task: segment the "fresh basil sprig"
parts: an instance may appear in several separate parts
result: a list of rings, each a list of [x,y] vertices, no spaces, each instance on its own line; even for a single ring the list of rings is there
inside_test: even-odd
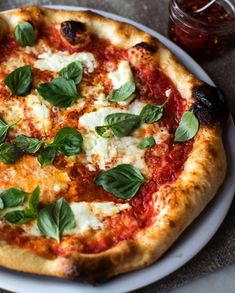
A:
[[[24,96],[28,95],[30,92],[32,88],[32,81],[33,83],[32,72],[31,68],[28,64],[24,66],[20,67],[15,70],[12,72],[6,77],[4,82],[7,87],[11,90],[11,95]]]
[[[39,201],[40,189],[38,185],[32,193],[29,199],[29,204],[28,202],[29,207],[23,210],[18,210],[9,212],[4,215],[4,218],[9,222],[13,224],[23,224],[28,222],[36,218],[37,216],[37,209]],[[25,191],[24,193],[24,197],[26,195]],[[22,201],[22,203],[21,206],[23,203]]]
[[[1,144],[0,145],[0,162],[2,162],[8,164],[13,163],[22,157],[24,153],[19,149],[16,145],[7,143],[3,143]]]
[[[60,242],[61,234],[62,236],[63,231],[72,229],[72,228],[76,227],[76,222],[72,211],[66,200],[62,198],[57,201],[45,207],[39,212],[37,222],[38,227],[42,234],[49,237],[56,239],[57,242]]]
[[[15,122],[11,124],[10,125],[6,123],[3,119],[0,118],[0,143],[3,143],[5,140],[8,132],[10,128],[17,124],[21,119],[20,119]]]
[[[174,141],[179,142],[183,142],[187,141],[191,139],[197,134],[199,127],[199,122],[197,118],[194,113],[190,111],[186,111],[182,116],[178,127],[176,130],[174,138]]]
[[[106,138],[112,136],[112,134],[118,137],[123,137],[128,135],[132,132],[137,128],[139,127],[141,120],[140,122],[140,117],[137,115],[126,113],[115,113],[113,114],[107,115],[104,122],[106,124],[103,126],[97,126],[96,128],[96,132],[101,136]],[[110,131],[111,129],[112,133]]]
[[[82,136],[79,131],[73,128],[69,127],[64,127],[58,131],[55,137],[53,142],[47,146],[43,152],[39,155],[38,159],[42,167],[49,165],[53,162],[55,157],[57,153],[61,153],[67,156],[70,156],[78,154],[82,151],[82,144],[83,140]]]
[[[142,121],[143,122],[148,124],[152,124],[156,122],[161,119],[161,118],[163,114],[164,109],[163,105],[153,104],[147,104],[142,110],[140,113],[140,117]]]
[[[32,46],[34,45],[36,40],[36,35],[33,26],[28,22],[21,22],[15,26],[14,36],[17,42],[21,44],[19,45],[26,46]]]
[[[57,77],[50,82],[41,84],[37,87],[37,89],[40,95],[46,100],[53,105],[59,107],[68,107],[72,105],[76,99],[80,97],[79,93],[77,91],[76,85],[74,81],[72,80],[68,80],[63,77]]]
[[[134,81],[128,81],[119,88],[111,92],[111,94],[109,96],[109,101],[115,102],[124,101],[132,97],[132,96],[135,91],[136,87]]]
[[[27,193],[18,188],[10,188],[0,193],[0,198],[3,203],[3,205],[2,209],[5,208],[10,208],[19,206],[23,205],[24,200]]]
[[[144,138],[139,142],[140,143],[136,146],[141,149],[145,149],[150,148],[156,144],[155,139],[151,136],[149,136]]]
[[[73,80],[76,85],[77,85],[81,82],[83,75],[83,67],[81,62],[79,61],[75,61],[69,64],[59,72],[59,75],[67,80]]]
[[[43,143],[43,141],[36,138],[32,138],[25,135],[19,135],[13,140],[13,144],[14,144],[23,152],[30,154],[34,154],[39,151]]]
[[[129,199],[135,196],[138,191],[140,187],[146,180],[138,169],[128,164],[122,164],[103,173],[95,178],[95,184],[103,186],[104,190],[111,193],[115,196],[122,199]]]

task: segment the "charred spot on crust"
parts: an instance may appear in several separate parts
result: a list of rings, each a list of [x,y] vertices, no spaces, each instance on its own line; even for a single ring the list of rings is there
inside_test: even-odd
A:
[[[128,53],[132,63],[137,64],[139,64],[148,62],[146,61],[152,58],[154,54],[157,50],[158,49],[156,45],[152,44],[153,43],[140,42],[129,48]]]
[[[0,42],[6,39],[7,39],[7,37],[9,33],[9,27],[7,23],[4,19],[0,18]]]
[[[217,121],[218,121],[222,122],[227,120],[229,112],[227,106],[226,100],[224,95],[222,91],[219,89],[215,87],[205,84],[203,85],[197,86],[193,88],[192,96],[196,101],[192,107],[193,108],[191,108],[199,120],[201,124],[209,125]]]
[[[61,25],[60,30],[63,37],[72,45],[83,45],[87,44],[90,39],[90,36],[86,29],[86,27],[84,23],[77,21],[65,21],[61,23]]]
[[[155,53],[157,50],[156,46],[153,45],[145,42],[140,42],[142,43],[139,43],[133,46],[132,48],[139,50],[143,50],[143,49],[151,53]]]

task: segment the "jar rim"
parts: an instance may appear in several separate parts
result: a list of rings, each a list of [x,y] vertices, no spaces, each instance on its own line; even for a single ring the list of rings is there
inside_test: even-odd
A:
[[[182,22],[185,25],[189,27],[193,26],[193,24],[197,23],[201,24],[200,29],[206,31],[210,30],[212,31],[216,30],[217,33],[222,33],[226,32],[227,33],[231,33],[235,32],[235,2],[233,5],[230,0],[224,0],[231,8],[233,10],[234,16],[232,19],[226,22],[218,24],[213,24],[209,23],[209,24],[205,21],[197,19],[197,18],[182,10],[179,5],[178,0],[171,0],[171,2],[174,6],[174,12],[177,13],[178,20]]]

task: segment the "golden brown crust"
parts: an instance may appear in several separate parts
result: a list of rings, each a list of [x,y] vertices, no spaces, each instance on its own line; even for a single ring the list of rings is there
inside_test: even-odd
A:
[[[160,208],[161,212],[151,227],[139,232],[135,240],[123,241],[116,246],[104,252],[97,254],[74,254],[65,259],[59,257],[55,260],[48,260],[38,256],[29,251],[10,245],[2,241],[0,245],[0,265],[13,269],[34,273],[82,280],[92,282],[100,282],[119,274],[146,266],[152,263],[160,257],[179,236],[190,223],[198,216],[215,194],[222,183],[226,172],[226,160],[221,138],[221,127],[215,123],[209,127],[202,127],[198,133],[191,152],[178,179],[172,185],[164,186],[154,195],[156,208]],[[178,63],[170,52],[162,45],[150,36],[127,24],[117,22],[103,17],[92,12],[76,12],[56,10],[52,10],[45,8],[30,7],[3,14],[2,18],[13,27],[20,21],[28,20],[34,23],[42,21],[59,23],[68,20],[77,20],[85,23],[88,29],[99,36],[111,40],[116,45],[127,49],[139,43],[144,42],[156,48],[156,52],[151,54],[160,67],[171,79],[189,106],[193,103],[192,88],[201,83],[187,71],[183,66]],[[162,210],[163,202],[168,204]]]

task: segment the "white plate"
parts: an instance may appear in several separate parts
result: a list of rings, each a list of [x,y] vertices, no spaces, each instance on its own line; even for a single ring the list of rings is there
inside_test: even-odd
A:
[[[97,287],[94,287],[90,285],[61,280],[54,278],[46,277],[14,272],[6,269],[0,269],[0,288],[2,288],[20,293],[32,292],[37,293],[49,293],[53,292],[60,293],[117,293],[130,291],[142,287],[159,280],[182,266],[200,251],[205,246],[215,233],[221,224],[231,204],[235,190],[235,182],[234,178],[235,170],[235,130],[231,117],[227,124],[224,138],[229,165],[227,176],[225,182],[213,201],[209,205],[206,209],[183,234],[180,238],[166,254],[158,261],[154,264],[144,269],[133,272],[117,277],[106,283]],[[128,19],[106,12],[90,9],[103,15],[117,20],[129,23],[135,26],[157,38],[169,48],[181,61],[185,66],[199,78],[212,85],[214,84],[202,68],[190,57],[181,49],[169,40],[158,33],[140,24]],[[73,10],[87,10],[87,8],[83,8],[63,6],[50,6],[51,8]]]

